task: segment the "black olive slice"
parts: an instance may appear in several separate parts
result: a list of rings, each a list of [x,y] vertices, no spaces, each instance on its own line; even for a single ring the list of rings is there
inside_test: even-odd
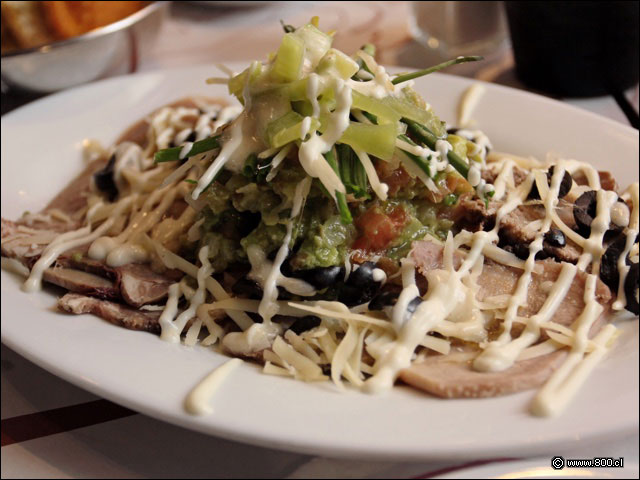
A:
[[[381,289],[371,301],[368,306],[369,310],[374,311],[379,311],[386,307],[395,305],[402,290],[401,286],[394,284],[385,284]]]
[[[110,158],[105,167],[94,174],[94,180],[96,188],[101,192],[105,193],[110,202],[112,202],[117,198],[118,190],[113,177],[115,162],[116,158],[114,153]]]
[[[600,279],[614,292],[618,291],[619,276],[618,267],[618,260],[626,245],[626,235],[621,235],[610,243],[601,259],[600,270]]]
[[[575,201],[573,212],[574,218],[576,222],[576,230],[582,237],[589,238],[591,231],[591,225],[597,214],[597,193],[594,189],[589,191],[585,192]],[[618,226],[611,221],[608,229],[605,233],[605,238],[609,238],[623,231],[623,227]]]
[[[589,191],[585,192],[576,199],[573,210],[574,218],[576,222],[578,233],[588,239],[591,229],[591,225],[596,215],[597,209],[597,193],[594,189]]]
[[[374,278],[373,272],[376,267],[373,262],[365,262],[356,269],[352,271],[344,285],[340,289],[338,300],[348,306],[353,306],[368,302],[372,299],[381,287],[381,282],[377,282]]]
[[[310,269],[296,271],[292,274],[297,278],[300,278],[309,283],[317,289],[324,289],[343,280],[345,271],[344,267],[338,266],[332,266],[328,267],[318,267]]]
[[[565,169],[564,175],[559,188],[558,198],[564,198],[568,194],[572,187],[573,181],[571,174]],[[537,186],[536,182],[534,181],[530,192],[527,199],[540,199],[540,195]],[[550,186],[554,170],[554,166],[551,166],[547,172],[547,177],[549,186]]]
[[[638,299],[639,291],[639,263],[632,263],[625,279],[624,288],[626,299],[626,309],[636,315],[639,315],[639,303]]]
[[[551,246],[560,247],[564,247],[566,244],[566,240],[565,236],[561,230],[556,228],[552,228],[544,234],[544,241]]]
[[[233,285],[231,289],[234,294],[238,295],[242,295],[252,299],[261,299],[263,295],[263,291],[261,287],[254,281],[247,278],[241,278]]]
[[[376,289],[366,288],[365,289],[353,286],[354,285],[345,284],[340,287],[338,294],[338,301],[350,307],[369,302],[374,296],[376,292]]]
[[[564,198],[568,194],[571,189],[573,184],[573,180],[571,175],[566,169],[564,174],[559,190],[558,198]],[[551,166],[547,173],[548,181],[550,186],[554,170],[554,166]]]
[[[403,319],[405,323],[409,321],[423,300],[419,297],[415,297],[415,298],[411,300],[408,304],[403,316]]]
[[[415,312],[420,304],[422,303],[422,299],[419,297],[415,297],[407,306],[407,312],[411,314],[415,313]]]
[[[369,288],[372,284],[377,283],[373,278],[373,270],[376,268],[374,262],[365,262],[356,269],[352,271],[348,278],[347,283],[356,287]]]
[[[311,315],[307,315],[309,316],[299,317],[288,329],[299,335],[304,332],[312,329],[320,325],[321,321],[319,317]]]

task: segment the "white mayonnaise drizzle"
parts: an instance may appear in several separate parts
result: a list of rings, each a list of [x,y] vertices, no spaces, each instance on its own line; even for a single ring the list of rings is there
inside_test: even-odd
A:
[[[242,106],[236,105],[233,106],[225,107],[219,113],[217,117],[212,126],[212,131],[215,132],[222,126],[228,123],[233,120],[240,115],[243,110]]]
[[[385,183],[380,182],[378,175],[372,162],[367,153],[358,149],[353,149],[364,168],[370,183],[372,189],[383,202],[387,199],[388,187]]]
[[[267,175],[266,180],[268,183],[276,176],[279,170],[279,167],[284,159],[286,158],[291,149],[293,145],[292,142],[281,149],[274,157],[271,163],[271,169]]]
[[[244,117],[240,116],[230,128],[230,137],[225,141],[221,150],[216,158],[207,169],[205,173],[200,178],[196,187],[192,193],[192,199],[197,200],[199,196],[225,165],[232,155],[240,146],[243,140],[243,125]]]
[[[45,270],[51,266],[61,254],[69,250],[86,244],[91,242],[110,229],[116,219],[130,204],[133,198],[127,197],[118,202],[117,206],[112,216],[93,231],[91,229],[91,221],[93,215],[101,205],[101,203],[96,204],[87,214],[87,220],[89,225],[80,229],[62,234],[49,244],[42,253],[40,258],[33,267],[29,276],[21,288],[27,292],[33,292],[41,289],[42,276]]]
[[[472,122],[471,117],[480,100],[484,94],[486,89],[482,83],[475,83],[466,89],[462,96],[458,106],[458,126],[462,128],[468,128]]]
[[[308,116],[305,116],[301,124],[301,128],[300,137],[301,140],[304,140],[308,134],[311,127],[311,122],[312,118]]]
[[[286,235],[273,263],[269,262],[263,252],[258,245],[251,245],[247,250],[252,269],[248,277],[258,281],[263,289],[263,297],[259,309],[259,313],[263,319],[263,324],[269,324],[273,316],[278,313],[279,307],[276,301],[278,296],[277,286],[280,285],[292,293],[307,296],[315,294],[315,289],[310,285],[302,280],[285,277],[280,271],[282,264],[288,255],[293,229],[293,220],[300,215],[302,207],[311,187],[311,179],[307,177],[296,186],[290,219],[287,224]]]
[[[208,259],[209,248],[206,244],[200,250],[198,255],[201,265],[197,272],[196,276],[198,287],[193,295],[190,299],[190,304],[188,308],[179,314],[175,320],[173,320],[177,312],[177,303],[178,295],[177,288],[173,287],[181,284],[174,284],[170,287],[169,298],[167,305],[160,318],[161,332],[161,338],[172,343],[176,343],[180,341],[180,337],[188,321],[195,317],[197,309],[206,301],[206,280],[212,274],[213,270]]]
[[[1,265],[3,270],[8,271],[15,273],[24,277],[28,277],[30,272],[28,268],[16,259],[2,256],[0,259],[1,261]]]
[[[318,100],[319,91],[320,83],[320,77],[315,73],[311,73],[308,78],[306,86],[306,93],[307,97],[311,103],[312,107],[312,116],[318,118],[320,115],[320,108]]]
[[[193,142],[185,142],[183,145],[179,154],[179,159],[181,160],[187,157],[188,153],[190,152],[193,147]]]
[[[362,59],[373,74],[373,78],[368,81],[357,81],[350,79],[347,81],[349,86],[353,89],[364,95],[379,99],[389,96],[398,96],[402,90],[408,83],[401,84],[402,86],[392,84],[391,79],[384,67],[378,65],[372,57],[360,49],[356,54]]]
[[[605,308],[597,302],[595,295],[597,276],[589,274],[586,281],[584,295],[585,308],[575,322],[577,326],[575,333],[573,346],[568,358],[560,368],[555,372],[536,396],[532,405],[533,412],[542,415],[554,415],[564,408],[574,393],[583,382],[586,377],[574,377],[573,381],[561,385],[577,367],[582,363],[588,341],[588,335],[590,328]]]
[[[630,214],[629,209],[625,203],[621,202],[616,202],[611,209],[611,221],[616,225],[622,227],[628,226],[630,218]]]
[[[632,201],[632,211],[629,216],[628,227],[626,233],[626,244],[617,261],[617,265],[619,274],[618,290],[617,297],[612,306],[613,310],[622,310],[626,305],[626,295],[624,285],[630,268],[627,264],[627,257],[631,256],[631,252],[634,247],[636,239],[638,235],[638,221],[640,205],[638,183],[633,183],[622,196],[627,197]],[[620,202],[615,203],[614,207],[620,206]]]
[[[213,409],[210,403],[213,395],[227,377],[242,363],[242,359],[234,358],[226,362],[222,365],[218,367],[213,371],[192,390],[187,397],[185,403],[185,407],[188,412],[195,415],[204,415],[213,413]]]
[[[299,150],[299,162],[309,176],[313,178],[319,178],[329,193],[335,198],[335,192],[346,193],[345,187],[338,176],[324,158],[323,154],[327,153],[340,138],[349,125],[349,117],[352,100],[351,89],[340,79],[335,79],[336,109],[329,115],[328,126],[322,135],[312,135],[311,138],[301,144]]]
[[[409,258],[401,259],[401,266],[403,289],[392,311],[392,323],[399,331],[403,326],[408,304],[414,299],[419,296],[419,290],[415,283],[415,263]]]

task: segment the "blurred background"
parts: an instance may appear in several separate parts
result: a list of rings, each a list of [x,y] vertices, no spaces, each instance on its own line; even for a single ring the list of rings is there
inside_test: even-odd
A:
[[[446,72],[533,91],[558,98],[586,98],[611,97],[620,110],[621,120],[638,113],[638,2],[313,2],[223,1],[139,2],[2,2],[2,7],[2,113],[43,94],[108,76],[201,64],[213,64],[261,58],[276,50],[281,38],[281,20],[293,25],[306,23],[312,15],[319,15],[323,30],[337,29],[335,46],[347,52],[354,51],[366,42],[377,46],[377,58],[382,64],[422,68],[459,55],[484,55],[485,61],[454,66]],[[578,100],[579,105],[590,106],[594,101]]]

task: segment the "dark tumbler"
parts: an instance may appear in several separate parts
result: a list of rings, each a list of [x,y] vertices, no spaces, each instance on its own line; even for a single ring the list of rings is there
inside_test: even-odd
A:
[[[639,83],[639,1],[613,1],[597,2],[575,1],[532,2],[508,1],[505,4],[516,64],[516,74],[528,86],[554,95],[565,96],[594,96],[623,91]]]

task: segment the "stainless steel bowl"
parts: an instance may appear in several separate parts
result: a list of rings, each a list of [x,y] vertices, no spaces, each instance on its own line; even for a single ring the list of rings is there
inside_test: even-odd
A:
[[[166,13],[169,2],[154,2],[126,18],[73,38],[29,49],[24,49],[1,54],[1,81],[9,87],[36,92],[52,92],[94,80],[120,67],[121,73],[124,64],[129,72],[135,71],[138,60],[152,44]]]

